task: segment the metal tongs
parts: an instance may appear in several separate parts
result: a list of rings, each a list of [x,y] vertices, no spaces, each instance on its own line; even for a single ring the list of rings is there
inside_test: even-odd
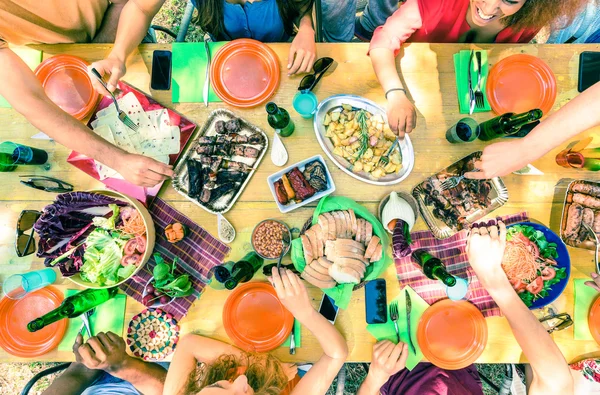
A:
[[[584,227],[588,232],[588,233],[592,235],[595,242],[595,253],[594,257],[595,265],[595,269],[597,274],[600,274],[600,269],[598,261],[598,257],[599,251],[600,242],[597,235],[594,231],[590,225],[582,221],[582,224]]]

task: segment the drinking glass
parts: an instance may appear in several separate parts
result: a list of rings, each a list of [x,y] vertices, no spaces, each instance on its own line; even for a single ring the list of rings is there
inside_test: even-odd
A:
[[[17,165],[42,165],[46,163],[48,159],[48,154],[43,150],[15,143],[8,141],[6,141],[0,144],[0,171],[5,172],[9,172],[15,170]]]
[[[478,124],[474,119],[466,117],[460,120],[447,131],[446,136],[447,140],[451,143],[458,143],[471,142],[477,139],[479,135],[479,131]]]
[[[293,106],[296,111],[300,115],[304,118],[308,119],[312,118],[315,113],[317,108],[318,102],[316,95],[307,89],[306,91],[300,91],[296,93],[293,99]]]
[[[47,268],[36,271],[33,271],[22,274],[16,274],[9,277],[3,282],[3,292],[8,298],[16,300],[24,297],[28,293],[42,288],[55,282],[56,280],[56,272],[51,268]]]

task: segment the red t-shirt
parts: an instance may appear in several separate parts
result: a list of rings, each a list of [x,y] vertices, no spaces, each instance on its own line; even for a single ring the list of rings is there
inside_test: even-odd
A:
[[[469,9],[470,0],[407,0],[396,12],[389,17],[384,25],[377,28],[374,32],[369,49],[380,48],[390,48],[397,54],[403,42],[456,43],[462,35],[469,31],[470,27],[466,20],[466,15]],[[535,36],[540,29],[531,29],[515,30],[510,27],[505,27],[496,37],[495,43],[529,43]]]

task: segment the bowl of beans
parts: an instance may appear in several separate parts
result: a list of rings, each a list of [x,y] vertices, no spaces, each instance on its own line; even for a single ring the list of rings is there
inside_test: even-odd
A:
[[[265,259],[278,259],[282,253],[287,254],[290,248],[291,242],[291,233],[289,227],[284,223],[280,221],[272,219],[266,219],[257,224],[253,231],[251,241],[254,249],[258,255]]]

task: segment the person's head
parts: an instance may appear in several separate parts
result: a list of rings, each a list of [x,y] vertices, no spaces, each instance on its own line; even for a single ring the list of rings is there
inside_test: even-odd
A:
[[[216,37],[224,32],[224,0],[196,0],[195,3],[198,11],[198,15],[193,21],[198,24],[202,30],[211,34]],[[300,18],[306,14],[312,12],[312,8],[314,0],[277,0],[278,9],[282,19],[286,33],[289,35],[294,35],[294,24],[299,22]]]
[[[206,364],[201,365],[189,378],[185,394],[196,395],[279,395],[288,382],[288,378],[279,361],[270,355],[248,353],[241,357],[230,355],[223,355],[210,365]]]
[[[473,22],[479,26],[485,26],[495,21],[500,20],[503,25],[512,27],[518,30],[528,28],[540,29],[546,26],[550,26],[562,17],[566,17],[568,21],[572,20],[585,2],[585,0],[470,0],[471,5],[470,10]]]

